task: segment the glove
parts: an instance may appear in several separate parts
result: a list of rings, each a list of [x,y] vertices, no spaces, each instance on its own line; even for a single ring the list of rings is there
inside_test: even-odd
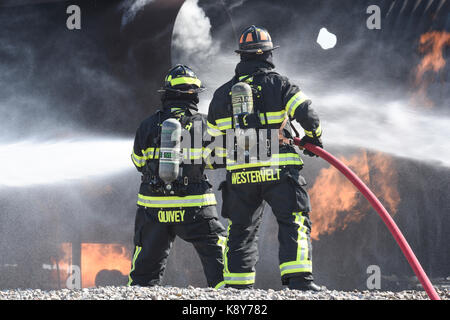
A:
[[[259,114],[255,113],[243,113],[238,115],[238,119],[239,127],[242,129],[254,128],[258,128],[262,127],[262,125]]]
[[[322,141],[320,137],[316,137],[312,138],[306,135],[300,140],[299,146],[303,146],[307,143],[309,143],[317,146],[321,148],[323,148],[323,146]],[[307,155],[311,157],[319,157],[316,155],[312,152],[306,149],[303,149],[303,154]]]

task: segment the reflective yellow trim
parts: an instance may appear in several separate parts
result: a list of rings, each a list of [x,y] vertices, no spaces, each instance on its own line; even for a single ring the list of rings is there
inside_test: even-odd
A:
[[[208,121],[207,122],[207,130],[208,134],[209,134],[214,137],[226,134],[219,129],[219,128]]]
[[[229,273],[228,264],[227,254],[229,250],[228,244],[229,238],[230,230],[232,223],[232,221],[228,219],[227,235],[225,243],[225,248],[223,256],[224,262],[224,274],[227,273],[227,274]]]
[[[222,256],[224,260],[224,258],[225,251],[227,240],[227,238],[219,235],[218,238],[217,244],[221,247],[222,251]],[[225,281],[223,281],[219,283],[215,286],[215,289],[220,289],[224,287],[225,287]]]
[[[237,170],[239,169],[250,168],[268,166],[272,167],[276,166],[291,165],[303,165],[303,161],[297,153],[285,153],[281,154],[273,154],[271,158],[267,161],[258,161],[254,162],[237,164],[234,160],[227,159],[227,170],[231,171],[232,170]]]
[[[133,152],[131,156],[133,162],[137,167],[141,167],[145,166],[146,162],[146,159],[143,155],[142,157],[135,154],[133,150]]]
[[[287,113],[291,118],[293,117],[298,106],[299,106],[307,100],[308,100],[308,97],[301,91],[299,91],[292,97],[291,98],[286,105],[286,107],[285,109]]]
[[[312,265],[311,261],[307,260],[309,261],[304,261],[300,263],[296,261],[285,263],[281,265],[280,264],[280,268],[281,276],[282,276],[286,274],[304,272],[312,272]]]
[[[183,159],[188,160],[190,159],[193,160],[202,158],[203,154],[203,148],[183,148],[182,151],[183,155]]]
[[[241,285],[254,284],[255,280],[255,272],[250,272],[252,273],[224,273],[224,282],[227,284]]]
[[[156,159],[160,159],[159,158],[160,149],[158,148],[150,147],[146,149],[141,151],[146,160]]]
[[[222,147],[216,147],[215,150],[215,156],[220,157],[226,157],[227,155],[227,149]]]
[[[247,83],[249,83],[253,82],[253,77],[250,77],[244,81]],[[249,76],[247,75],[243,75],[245,76],[240,76],[239,78],[239,82],[240,81],[245,78]]]
[[[185,84],[192,84],[198,86],[196,87],[201,87],[201,81],[198,79],[190,77],[179,77],[174,79],[168,80],[172,86],[180,85]]]
[[[266,124],[266,116],[267,118],[267,124],[272,124],[281,123],[284,121],[286,114],[286,110],[280,110],[282,111],[272,112],[268,112],[264,114],[260,114],[260,118],[261,122],[263,125]]]
[[[227,117],[227,118],[216,119],[217,128],[220,130],[225,131],[223,130],[231,129],[232,127],[232,119],[231,117]]]
[[[215,196],[212,192],[207,194],[186,196],[185,197],[171,196],[166,197],[162,196],[145,196],[138,193],[138,199],[137,204],[141,206],[153,208],[167,208],[190,207],[197,207],[213,205],[217,204]]]
[[[228,122],[232,120],[232,118],[230,117],[225,118],[217,119],[216,122],[218,125],[224,123],[224,122]]]
[[[319,125],[314,131],[313,133],[313,131],[309,131],[305,130],[304,131],[306,135],[312,138],[314,138],[314,133],[316,137],[320,137],[322,133],[322,129],[320,123]]]
[[[223,288],[225,285],[226,284],[225,281],[221,281],[223,282],[219,282],[214,288],[214,289],[218,290]]]
[[[129,280],[127,284],[127,286],[131,286],[133,279],[132,281],[131,275],[131,271],[132,273],[135,269],[135,263],[138,256],[142,248],[143,247],[136,246],[134,255],[132,261],[132,268],[128,276]]]
[[[308,259],[309,251],[308,239],[307,232],[307,228],[304,223],[306,218],[302,214],[302,212],[295,212],[291,213],[295,216],[295,223],[299,226],[298,230],[297,243],[297,251],[296,260],[292,261],[286,262],[280,265],[280,269],[281,275],[293,273],[304,272],[312,272],[312,261]]]

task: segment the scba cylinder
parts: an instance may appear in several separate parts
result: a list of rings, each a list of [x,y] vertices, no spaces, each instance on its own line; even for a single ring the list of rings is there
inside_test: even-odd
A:
[[[231,91],[233,114],[235,121],[235,125],[236,129],[241,128],[239,123],[238,118],[244,116],[253,112],[253,95],[251,86],[246,83],[242,82],[238,82],[232,87]]]
[[[244,82],[238,82],[231,88],[231,95],[235,128],[236,140],[238,151],[244,152],[243,155],[249,155],[254,148],[256,145],[256,130],[253,128],[242,128],[239,119],[243,122],[244,127],[246,123],[246,116],[253,113],[254,109],[253,94],[251,86]]]
[[[167,119],[162,123],[161,134],[159,168],[159,177],[167,184],[169,184],[178,178],[180,171],[181,155],[181,125],[179,121],[175,119]]]

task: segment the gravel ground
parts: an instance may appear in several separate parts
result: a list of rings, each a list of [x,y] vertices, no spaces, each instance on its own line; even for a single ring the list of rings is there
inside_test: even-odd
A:
[[[166,286],[166,287],[159,286],[148,288],[145,287],[107,286],[84,289],[73,290],[67,289],[47,291],[36,289],[13,289],[0,291],[0,300],[421,300],[428,299],[427,294],[423,291],[416,291],[410,290],[398,292],[382,291],[346,291],[327,290],[317,293],[285,289],[280,291],[255,289],[253,290],[244,290],[228,289],[218,290],[207,288],[197,288],[193,287],[183,288]],[[450,300],[450,289],[436,289],[442,300]]]

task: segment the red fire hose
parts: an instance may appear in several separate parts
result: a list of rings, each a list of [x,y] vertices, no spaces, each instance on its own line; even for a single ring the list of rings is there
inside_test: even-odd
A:
[[[350,180],[364,196],[378,213],[388,228],[398,244],[429,297],[431,300],[440,300],[439,296],[435,290],[426,274],[405,238],[390,215],[381,203],[373,193],[362,181],[357,175],[338,159],[323,149],[317,146],[308,143],[303,146],[300,146],[300,138],[294,138],[294,144],[310,151],[328,162],[336,168]]]

